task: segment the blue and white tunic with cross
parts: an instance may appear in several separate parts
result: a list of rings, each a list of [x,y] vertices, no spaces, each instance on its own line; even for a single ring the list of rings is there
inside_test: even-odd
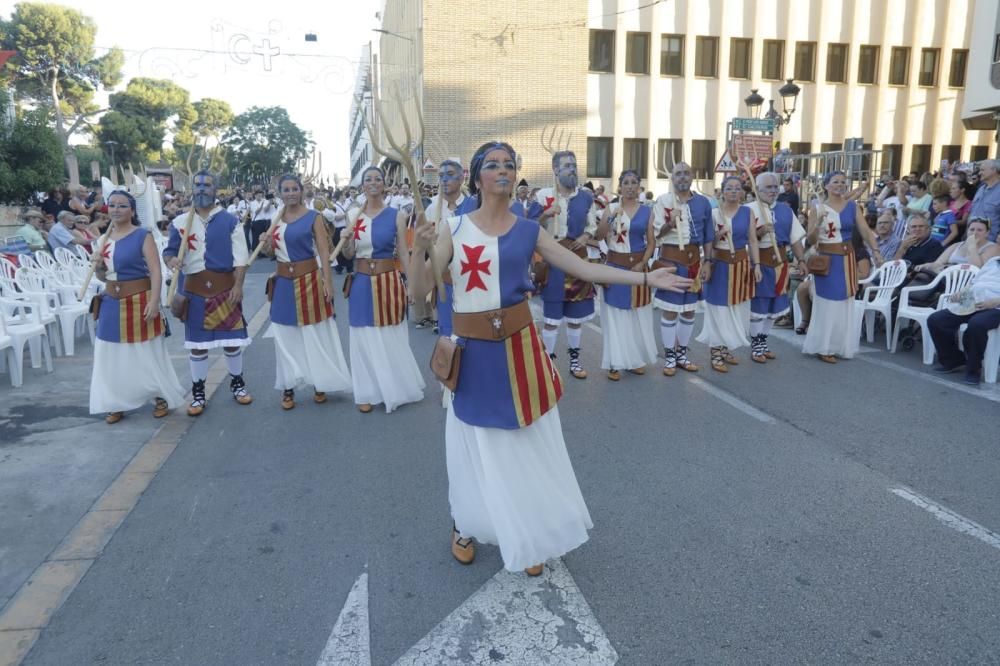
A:
[[[358,272],[354,273],[348,298],[349,312],[350,327],[394,326],[401,323],[405,317],[407,301],[406,290],[398,270],[392,270],[373,276]],[[355,246],[355,265],[366,259],[394,259],[396,255],[398,210],[387,206],[372,219],[366,214],[359,215],[352,230]]]
[[[439,331],[441,335],[450,336],[452,332],[452,303],[454,288],[450,281],[444,284],[447,299],[443,300],[438,299],[436,305]],[[474,196],[466,196],[461,193],[456,201],[456,206],[454,210],[450,210],[446,206],[442,205],[442,215],[446,220],[451,217],[470,213],[478,208],[478,198]],[[436,224],[439,220],[437,218],[437,197],[434,197],[426,212],[426,216],[428,221]]]
[[[782,266],[774,267],[761,263],[762,280],[755,285],[755,294],[751,301],[751,311],[757,315],[766,315],[773,318],[785,314],[789,309],[790,304],[788,292],[790,273],[788,258],[779,252]],[[775,239],[779,246],[789,247],[800,242],[806,237],[806,232],[790,207],[781,201],[770,206],[769,219],[773,221]],[[770,234],[765,234],[758,241],[760,257],[766,259],[774,255]],[[765,222],[761,215],[760,201],[748,205],[754,220],[754,229],[761,229]]]
[[[271,245],[279,262],[296,262],[311,259],[317,262],[315,270],[295,278],[290,278],[279,273],[275,275],[269,318],[276,324],[291,326],[313,325],[333,316],[333,303],[325,299],[323,289],[323,274],[319,266],[319,260],[312,227],[319,214],[308,209],[305,214],[290,223],[281,220],[271,233]]]
[[[694,192],[688,202],[683,202],[673,193],[667,193],[658,198],[653,207],[654,233],[658,246],[686,247],[692,245],[700,247],[715,241],[711,202],[702,195]],[[683,293],[661,290],[656,291],[654,297],[654,306],[660,309],[676,312],[693,312],[702,296],[700,286],[696,284]],[[688,265],[668,260],[659,260],[664,264],[675,267],[677,276],[696,279],[701,265],[699,255]],[[661,235],[661,231],[669,221],[674,227]],[[698,248],[693,252],[701,252]]]
[[[617,204],[611,204],[611,216],[609,220],[610,229],[606,241],[609,251],[622,254],[643,253],[647,248],[647,233],[652,222],[652,210],[650,206],[638,205],[634,218],[630,218],[626,212]],[[626,310],[648,306],[651,302],[651,290],[641,285],[623,285],[611,284],[603,288],[604,301],[610,306]],[[607,266],[632,271],[632,266],[618,265],[608,258]]]

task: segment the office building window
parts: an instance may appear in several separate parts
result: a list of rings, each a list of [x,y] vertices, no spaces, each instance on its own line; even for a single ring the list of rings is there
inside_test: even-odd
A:
[[[648,139],[624,139],[623,154],[623,171],[631,169],[639,173],[641,179],[645,179],[647,175]]]
[[[614,67],[615,31],[611,30],[590,30],[589,55],[589,70],[593,72],[598,72],[613,73]]]
[[[833,43],[828,45],[828,49],[826,71],[826,81],[832,83],[847,83],[849,49],[849,45]]]
[[[968,50],[962,49],[954,49],[952,53],[951,65],[949,75],[949,87],[958,88],[964,88],[965,82],[968,58]]]
[[[778,40],[764,40],[762,78],[766,80],[782,80],[784,77],[784,41]]]
[[[731,40],[730,55],[730,70],[729,75],[731,79],[748,80],[751,78],[752,54],[752,39],[734,38]]]
[[[912,148],[910,171],[920,174],[930,171],[931,151],[931,146],[928,144],[914,144]]]
[[[694,140],[692,143],[692,154],[691,165],[694,177],[697,179],[711,179],[714,175],[714,167],[717,159],[715,146],[716,142],[713,140]]]
[[[942,148],[941,157],[942,161],[948,160],[949,164],[961,161],[961,145],[944,145]]]
[[[902,149],[902,145],[898,144],[883,144],[881,158],[881,168],[883,174],[896,178],[900,177]]]
[[[793,74],[795,80],[802,82],[811,82],[815,81],[816,42],[796,42],[795,51],[795,60]]]
[[[908,74],[910,51],[909,47],[892,47],[891,54],[889,80],[890,85],[904,86],[908,84]]]
[[[878,72],[880,47],[873,45],[862,45],[860,49],[858,73],[858,84],[872,85],[877,83],[878,77]]]
[[[661,37],[661,49],[660,74],[664,76],[683,76],[684,52],[684,42],[685,40],[683,35],[664,34]]]
[[[937,85],[938,69],[938,65],[940,54],[940,49],[930,49],[926,48],[921,50],[920,69],[918,77],[918,82],[920,86],[929,87],[933,87]]]
[[[626,73],[637,74],[649,74],[650,50],[650,34],[642,32],[628,32],[626,36]]]
[[[657,170],[664,169],[668,172],[671,172],[675,163],[683,160],[683,143],[681,139],[660,139],[657,144],[656,165]],[[667,177],[663,174],[659,174],[659,177]]]
[[[970,161],[977,162],[988,159],[988,146],[972,146],[970,150]]]
[[[612,178],[612,138],[608,137],[588,137],[587,142],[587,169],[586,174],[588,178]]]
[[[695,69],[695,75],[699,77],[714,78],[718,78],[718,38],[714,37],[706,37],[698,36],[696,40]]]

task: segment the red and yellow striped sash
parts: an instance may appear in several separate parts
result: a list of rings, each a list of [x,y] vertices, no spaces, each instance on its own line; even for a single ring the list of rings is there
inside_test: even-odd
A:
[[[775,295],[779,296],[787,293],[790,282],[790,263],[786,261],[781,263],[781,265],[775,268]]]
[[[244,328],[241,305],[229,303],[230,290],[226,290],[214,296],[205,299],[205,313],[203,324],[204,330],[238,330]]]
[[[294,278],[293,283],[293,294],[296,310],[296,318],[298,326],[312,325],[323,321],[333,316],[333,307],[331,302],[324,297],[323,290],[323,283],[321,277],[321,272],[317,270]]]
[[[728,266],[728,304],[733,305],[738,304],[746,301],[753,297],[754,291],[754,283],[753,274],[750,268],[750,263],[748,258]]]
[[[563,390],[560,376],[548,357],[534,324],[532,324],[505,340],[508,371],[516,415],[520,426],[525,427],[538,419],[555,406],[562,394]]]
[[[632,309],[644,307],[650,304],[652,300],[652,291],[650,288],[639,285],[633,285],[631,288],[631,305]]]
[[[121,342],[134,343],[147,341],[163,334],[163,326],[161,314],[157,313],[153,321],[145,321],[143,313],[149,301],[149,292],[141,292],[119,300],[119,338]]]
[[[405,316],[407,301],[407,296],[405,288],[398,271],[388,271],[371,277],[371,281],[373,301],[374,321],[374,326],[394,326],[402,322]]]
[[[843,258],[845,265],[846,293],[848,299],[853,298],[858,288],[857,267],[856,259],[853,247],[851,247],[848,252]],[[840,257],[833,257],[834,261]]]

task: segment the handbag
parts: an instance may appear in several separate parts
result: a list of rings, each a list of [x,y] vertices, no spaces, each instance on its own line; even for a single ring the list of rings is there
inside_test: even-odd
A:
[[[548,282],[549,272],[549,266],[547,262],[543,261],[537,261],[532,266],[532,273],[533,281],[537,289],[544,289]]]
[[[810,274],[821,276],[827,276],[830,271],[831,261],[828,255],[815,254],[808,258],[806,265]]]
[[[456,390],[458,382],[462,348],[449,336],[440,336],[436,342],[431,357],[430,365],[432,372],[439,381],[452,392]]]
[[[189,299],[187,296],[180,294],[175,294],[170,304],[170,311],[172,315],[180,321],[184,322],[186,320],[188,311]]]

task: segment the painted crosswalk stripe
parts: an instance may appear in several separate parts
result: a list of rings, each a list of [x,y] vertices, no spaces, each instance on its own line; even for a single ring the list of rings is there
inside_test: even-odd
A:
[[[371,666],[369,617],[368,606],[368,573],[363,573],[353,585],[316,666]]]
[[[902,487],[888,488],[894,494],[927,511],[944,524],[959,532],[973,537],[995,548],[1000,549],[1000,535],[977,523],[964,517],[959,514],[908,488]]]

